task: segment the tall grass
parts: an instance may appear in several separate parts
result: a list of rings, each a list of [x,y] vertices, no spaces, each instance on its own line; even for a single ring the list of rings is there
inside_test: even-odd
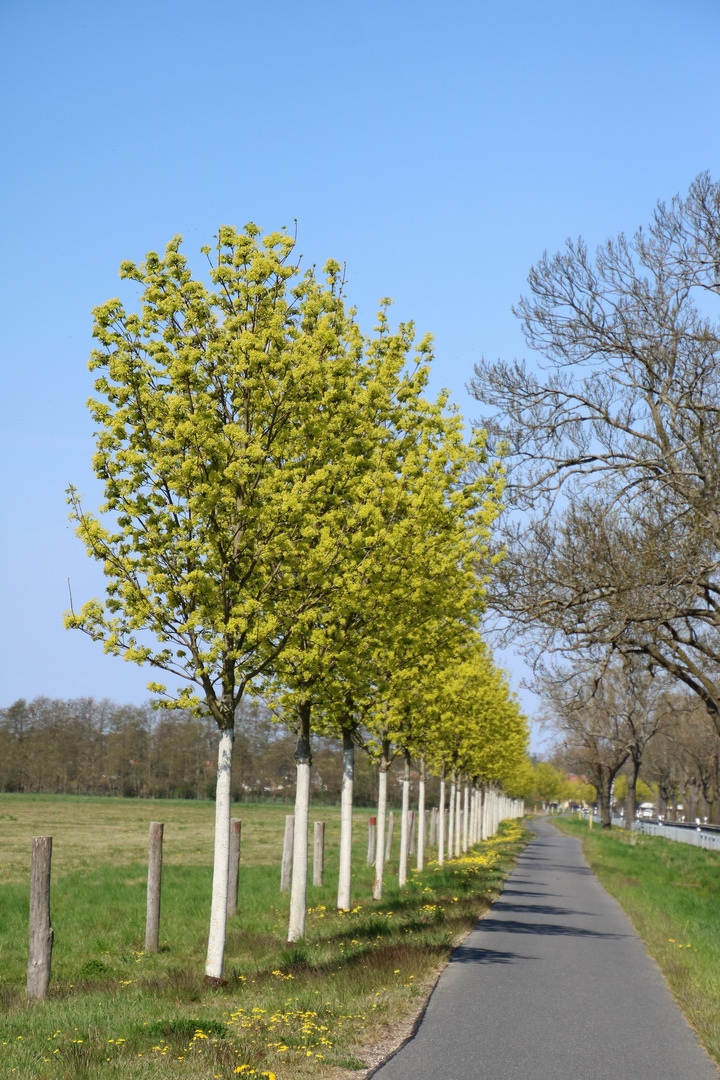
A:
[[[242,805],[243,843],[238,916],[229,922],[225,987],[207,988],[203,978],[212,867],[212,805],[61,797],[1,796],[0,801],[0,861],[7,869],[0,879],[0,1074],[29,1080],[158,1077],[216,1078],[273,1074],[280,1078],[331,1075],[334,1068],[362,1068],[362,1047],[377,1040],[418,1001],[454,943],[489,906],[525,840],[521,824],[505,823],[498,837],[442,868],[432,864],[401,891],[396,885],[397,859],[390,860],[384,901],[376,906],[371,899],[373,871],[365,866],[368,812],[358,814],[354,855],[354,908],[347,914],[334,912],[340,823],[337,809],[324,807],[310,817],[327,820],[326,886],[310,889],[307,939],[290,947],[285,942],[289,902],[278,886],[285,807]],[[44,1003],[27,1008],[24,997],[27,951],[29,840],[32,832],[53,834],[52,921],[56,934],[50,995]],[[144,955],[147,825],[150,815],[166,821],[160,944],[158,954]]]
[[[656,837],[640,836],[620,830],[589,830],[587,822],[557,818],[555,822],[564,832],[580,837],[587,861],[609,893],[617,898],[665,976],[675,998],[709,1053],[720,1064],[720,854]],[[618,971],[618,981],[622,980],[622,971]]]

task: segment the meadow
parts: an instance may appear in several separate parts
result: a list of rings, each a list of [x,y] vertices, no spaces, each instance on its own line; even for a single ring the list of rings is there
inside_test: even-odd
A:
[[[145,1078],[316,1077],[338,1077],[365,1069],[371,1048],[391,1040],[398,1024],[418,1008],[453,946],[489,907],[529,836],[521,822],[503,822],[497,836],[441,868],[431,858],[423,873],[413,872],[405,890],[397,887],[398,828],[383,900],[376,905],[371,898],[373,870],[365,866],[368,809],[355,812],[352,911],[335,912],[340,811],[333,807],[312,808],[311,821],[326,821],[325,885],[310,888],[307,939],[290,947],[286,943],[288,896],[279,892],[282,835],[288,806],[238,803],[232,813],[243,821],[238,915],[229,921],[224,986],[205,986],[204,965],[211,888],[214,803],[3,794],[0,800],[0,1075],[28,1080],[77,1080]],[[52,916],[55,938],[50,992],[47,1001],[28,1007],[25,1000],[30,842],[32,835],[53,835]],[[152,819],[165,821],[160,951],[144,954],[148,822]]]
[[[617,829],[608,832],[597,829],[589,830],[587,821],[563,818],[553,820],[564,832],[577,836],[582,840],[585,857],[607,891],[618,899],[650,953],[658,963],[675,998],[709,1053],[720,1065],[720,854],[656,837],[640,836]]]

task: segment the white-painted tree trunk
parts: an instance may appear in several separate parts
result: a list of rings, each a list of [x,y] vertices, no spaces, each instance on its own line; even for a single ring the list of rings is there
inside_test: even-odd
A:
[[[230,728],[221,730],[218,751],[215,822],[213,879],[210,924],[206,964],[206,976],[212,980],[222,980],[226,936],[228,885],[230,849],[231,778],[234,730]]]
[[[463,853],[466,853],[468,849],[469,823],[469,787],[467,783],[464,786],[464,791],[463,795],[464,799],[463,810],[463,824],[462,847]]]
[[[460,857],[461,853],[462,829],[462,788],[459,781],[456,787],[455,829],[454,842],[454,853],[456,858]]]
[[[440,788],[438,814],[438,863],[441,867],[444,863],[445,820],[445,778],[443,773],[440,782]]]
[[[377,901],[382,899],[383,888],[385,853],[385,825],[387,805],[387,756],[383,746],[383,758],[381,762],[378,780],[378,795],[375,864],[375,877],[373,891],[373,899]]]
[[[417,870],[422,871],[424,867],[424,858],[426,834],[425,791],[425,762],[423,757],[420,763],[420,772],[418,788],[417,848]]]
[[[448,812],[448,858],[452,860],[454,853],[455,794],[456,790],[456,775],[453,771],[451,778],[449,803]]]
[[[351,906],[352,844],[354,764],[354,744],[350,733],[343,732],[343,767],[341,793],[341,827],[337,906],[338,910],[349,910]]]
[[[308,849],[310,779],[311,763],[309,741],[303,734],[298,739],[298,747],[296,751],[296,792],[293,849],[292,878],[288,935],[288,943],[304,938],[307,903]]]
[[[402,793],[401,830],[400,855],[398,881],[401,887],[406,885],[409,842],[409,806],[410,784],[410,758],[406,751]]]

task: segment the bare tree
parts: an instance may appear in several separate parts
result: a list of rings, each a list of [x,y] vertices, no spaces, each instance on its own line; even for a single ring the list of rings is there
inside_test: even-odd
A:
[[[596,788],[604,828],[611,826],[611,795],[613,782],[620,769],[628,762],[628,789],[625,821],[628,829],[635,817],[637,780],[648,745],[666,725],[672,713],[666,678],[655,676],[644,666],[628,658],[599,659],[592,662],[578,657],[571,668],[547,670],[539,682],[538,688],[545,701],[545,723],[558,737],[562,760],[587,775]]]
[[[720,294],[720,186],[703,173],[693,182],[686,197],[658,204],[648,230],[606,242],[592,257],[581,240],[553,256],[545,255],[529,274],[530,293],[516,308],[529,346],[544,358],[536,370],[521,362],[478,365],[471,389],[484,407],[483,423],[509,450],[508,502],[518,514],[507,523],[507,550],[490,603],[514,629],[527,632],[528,649],[536,656],[548,647],[569,651],[602,646],[625,654],[642,653],[699,696],[720,733],[720,326],[713,316]]]

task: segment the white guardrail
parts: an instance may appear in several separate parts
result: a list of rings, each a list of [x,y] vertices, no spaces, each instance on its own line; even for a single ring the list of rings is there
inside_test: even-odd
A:
[[[631,829],[643,835],[658,836],[671,840],[683,843],[690,844],[709,850],[720,851],[720,833],[704,831],[701,826],[680,827],[672,824],[663,824],[641,821],[636,821],[631,825]]]

